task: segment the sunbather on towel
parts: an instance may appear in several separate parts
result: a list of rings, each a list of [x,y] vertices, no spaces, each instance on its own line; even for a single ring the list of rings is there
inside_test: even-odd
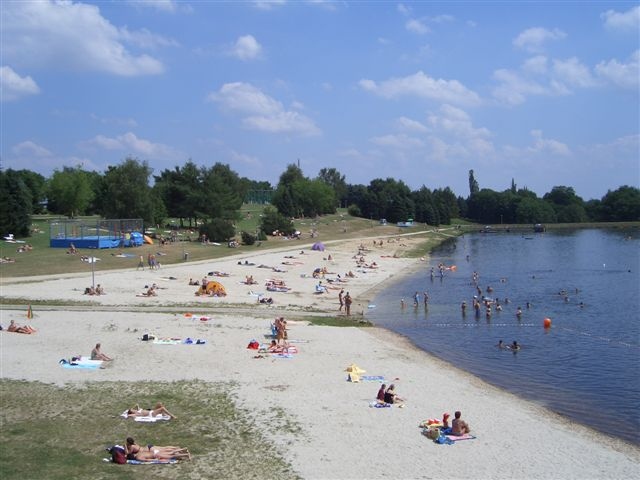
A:
[[[470,427],[465,421],[461,419],[461,412],[457,410],[454,414],[454,419],[451,426],[451,434],[454,435],[459,436],[470,433]]]
[[[162,446],[148,445],[144,447],[137,445],[132,437],[127,437],[125,444],[125,452],[128,459],[133,459],[141,461],[148,461],[159,460],[163,461],[175,459],[192,459],[188,449],[175,446]]]
[[[128,416],[137,417],[144,417],[148,416],[155,417],[159,415],[166,415],[173,419],[177,418],[168,411],[165,407],[161,402],[157,402],[153,409],[141,409],[136,403],[136,406],[129,409],[127,411]]]
[[[386,384],[382,384],[377,394],[377,402],[383,404],[385,403],[385,394]]]
[[[32,327],[28,325],[20,326],[16,325],[14,320],[11,320],[9,326],[7,327],[7,331],[10,332],[18,333],[29,334],[36,332],[36,330]]]

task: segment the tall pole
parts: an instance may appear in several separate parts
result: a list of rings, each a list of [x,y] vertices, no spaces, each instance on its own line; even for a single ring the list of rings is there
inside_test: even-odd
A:
[[[92,257],[90,258],[92,270],[92,287],[95,292],[95,257]]]

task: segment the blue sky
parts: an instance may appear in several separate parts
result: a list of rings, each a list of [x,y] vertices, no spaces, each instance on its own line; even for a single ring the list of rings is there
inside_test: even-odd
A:
[[[0,152],[3,168],[28,168],[47,176],[66,165],[102,172],[129,156],[148,161],[156,174],[190,160],[201,166],[227,162],[239,175],[275,183],[288,164],[299,161],[305,175],[314,178],[322,167],[336,167],[350,184],[368,184],[373,178],[396,178],[414,189],[450,187],[459,195],[468,196],[468,170],[473,169],[481,188],[508,189],[512,181],[541,195],[557,185],[572,186],[583,199],[599,198],[622,185],[640,186],[639,66],[640,58],[640,5],[636,2],[331,2],[327,1],[179,2],[169,0],[104,2],[3,1],[0,5]]]

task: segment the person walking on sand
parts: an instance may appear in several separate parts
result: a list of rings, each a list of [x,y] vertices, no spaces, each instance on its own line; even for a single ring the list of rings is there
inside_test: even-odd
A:
[[[138,265],[136,270],[140,270],[140,269],[144,270],[145,269],[144,264],[144,257],[141,255],[140,254]]]
[[[342,310],[344,306],[344,289],[341,289],[338,296],[339,302],[339,311],[343,311]]]
[[[344,297],[344,303],[346,314],[348,317],[350,314],[351,306],[352,302],[352,298],[349,293],[348,291]]]

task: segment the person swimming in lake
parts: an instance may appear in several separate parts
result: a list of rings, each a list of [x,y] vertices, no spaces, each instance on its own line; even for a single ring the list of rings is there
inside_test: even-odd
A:
[[[520,350],[521,347],[515,339],[510,346],[508,348],[514,352]]]

